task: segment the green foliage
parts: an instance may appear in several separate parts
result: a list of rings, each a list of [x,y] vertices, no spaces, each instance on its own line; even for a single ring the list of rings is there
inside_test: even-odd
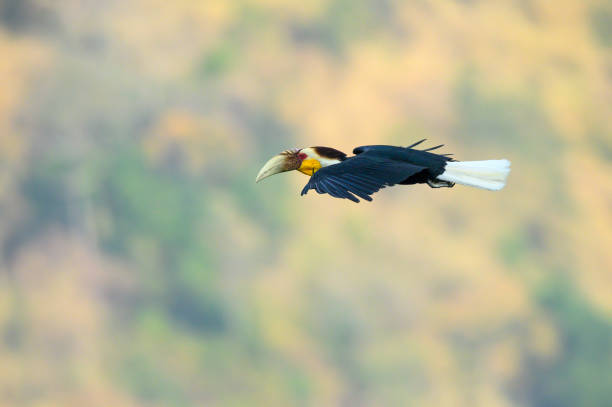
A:
[[[20,33],[30,29],[55,28],[56,24],[54,12],[51,7],[48,8],[38,2],[30,0],[4,0],[0,2],[0,24],[14,32]]]
[[[546,117],[531,96],[485,93],[478,82],[476,72],[470,72],[461,76],[456,89],[455,98],[460,121],[456,130],[458,138],[473,145],[482,145],[486,146],[491,144],[502,145],[520,152],[522,156],[540,160],[544,156],[549,156],[556,153],[560,148],[559,139]]]
[[[53,225],[60,225],[67,228],[78,228],[83,214],[79,210],[78,206],[81,202],[83,197],[79,196],[73,175],[77,164],[64,159],[55,159],[45,158],[37,162],[33,162],[28,171],[24,174],[20,183],[20,188],[26,203],[28,214],[10,229],[4,245],[4,254],[9,258],[24,244]]]
[[[612,397],[612,323],[608,317],[595,310],[577,290],[571,281],[562,278],[544,285],[537,296],[540,306],[549,315],[557,330],[559,349],[556,356],[551,360],[539,358],[535,355],[526,356],[524,377],[522,378],[527,404],[534,406],[581,406],[594,407],[608,405]]]
[[[523,257],[524,257],[528,250],[526,242],[523,236],[519,233],[512,234],[509,234],[503,237],[498,245],[499,255],[505,264],[509,266],[516,266]]]
[[[210,220],[204,221],[207,217],[204,191],[189,177],[170,173],[151,167],[137,151],[129,149],[116,156],[107,168],[111,171],[104,177],[101,202],[105,202],[112,216],[113,232],[107,240],[108,247],[130,255],[131,242],[136,239],[144,239],[152,242],[163,263],[158,266],[165,270],[165,282],[162,294],[170,318],[183,327],[203,332],[217,332],[223,330],[226,324],[226,313],[222,305],[222,299],[217,290],[216,274],[212,266],[212,255],[206,241],[202,241],[201,233],[206,224],[210,225]]]
[[[541,222],[537,220],[526,222],[514,231],[503,236],[500,240],[498,246],[498,252],[500,257],[506,265],[513,267],[520,265],[529,255],[535,256],[543,254],[546,251],[548,243],[547,238],[548,232]]]
[[[69,177],[75,166],[63,160],[48,160],[33,165],[31,169],[25,177],[22,184],[23,193],[29,204],[32,211],[32,216],[36,219],[33,221],[39,229],[46,226],[50,223],[56,222],[65,225],[69,224],[71,215],[70,212],[71,202],[74,198],[74,194],[71,191]]]
[[[136,355],[125,360],[119,374],[122,384],[127,387],[130,392],[140,399],[146,402],[161,402],[165,405],[174,406],[179,406],[192,405],[187,403],[183,388],[181,389],[180,382],[166,373],[165,366],[155,366],[150,355]]]
[[[607,133],[603,131],[595,131],[590,134],[591,143],[594,151],[598,155],[603,159],[609,162],[612,162],[612,135]]]
[[[314,335],[321,338],[324,345],[327,358],[341,370],[353,387],[363,386],[364,373],[361,368],[359,355],[364,341],[364,330],[358,315],[351,305],[329,293],[316,289],[311,293],[312,301],[312,310],[309,322]]]
[[[199,70],[204,77],[218,77],[228,72],[234,65],[236,61],[237,55],[236,45],[229,42],[224,42],[208,52],[203,59]]]
[[[591,13],[591,27],[594,34],[598,41],[605,47],[612,47],[612,6],[601,5],[594,8]]]
[[[393,15],[393,6],[391,2],[385,1],[360,0],[356,1],[344,0],[331,0],[320,17],[313,21],[293,24],[293,37],[297,42],[310,43],[316,44],[336,55],[342,55],[346,47],[357,41],[369,38],[381,30],[388,29]]]
[[[183,247],[193,238],[196,225],[194,221],[200,218],[203,202],[190,180],[159,171],[149,166],[142,155],[134,150],[128,149],[113,157],[107,165],[108,172],[104,177],[98,193],[100,200],[110,209],[113,220],[113,232],[108,242],[112,247],[126,249],[128,241],[136,237],[154,237],[160,245],[172,250]]]

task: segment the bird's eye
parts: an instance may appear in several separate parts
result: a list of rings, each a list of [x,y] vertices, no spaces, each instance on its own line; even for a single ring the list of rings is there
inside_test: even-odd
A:
[[[299,159],[302,160],[303,160],[307,158],[307,154],[303,153],[299,153],[298,156]]]

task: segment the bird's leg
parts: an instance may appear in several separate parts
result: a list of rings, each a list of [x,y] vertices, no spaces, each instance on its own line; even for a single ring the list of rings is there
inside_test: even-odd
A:
[[[445,187],[452,188],[455,184],[455,183],[447,181],[437,180],[428,179],[427,181],[428,185],[432,188],[438,188]]]

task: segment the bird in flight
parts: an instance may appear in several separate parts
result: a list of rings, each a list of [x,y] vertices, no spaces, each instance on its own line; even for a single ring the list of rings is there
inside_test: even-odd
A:
[[[432,188],[453,187],[456,183],[489,190],[499,190],[503,188],[510,170],[510,163],[507,159],[476,161],[456,161],[447,154],[438,154],[430,152],[444,146],[442,145],[420,150],[414,148],[426,140],[421,140],[407,147],[383,145],[373,145],[357,147],[353,151],[353,156],[348,156],[342,152],[333,148],[320,146],[287,150],[271,158],[262,168],[256,178],[256,182],[275,174],[292,170],[296,170],[311,177],[300,195],[305,195],[311,188],[320,194],[326,193],[336,198],[348,199],[358,203],[360,198],[372,202],[372,194],[387,186],[399,185],[408,185],[426,183]]]

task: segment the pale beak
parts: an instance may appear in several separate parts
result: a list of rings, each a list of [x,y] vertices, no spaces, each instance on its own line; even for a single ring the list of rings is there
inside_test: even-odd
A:
[[[292,170],[298,169],[300,166],[300,161],[297,157],[297,153],[293,151],[287,151],[273,157],[269,160],[266,163],[259,172],[256,178],[256,182],[275,174]]]

